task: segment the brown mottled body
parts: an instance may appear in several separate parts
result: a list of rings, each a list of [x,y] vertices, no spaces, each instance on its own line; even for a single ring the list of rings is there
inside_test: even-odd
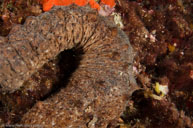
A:
[[[0,84],[4,90],[13,90],[17,89],[35,72],[51,59],[55,58],[61,51],[74,48],[75,49],[80,49],[84,52],[81,56],[80,64],[70,78],[68,84],[56,94],[44,101],[38,103],[27,113],[24,116],[21,123],[26,124],[39,124],[48,127],[57,127],[55,128],[63,127],[107,127],[113,120],[118,118],[126,105],[129,95],[132,91],[131,83],[134,83],[131,67],[133,60],[134,53],[133,52],[127,36],[110,21],[105,18],[100,16],[94,11],[86,7],[82,8],[73,5],[68,7],[55,7],[49,12],[47,12],[37,17],[31,17],[27,19],[24,25],[20,26],[16,26],[5,40],[1,46],[0,52],[2,56],[0,56]]]

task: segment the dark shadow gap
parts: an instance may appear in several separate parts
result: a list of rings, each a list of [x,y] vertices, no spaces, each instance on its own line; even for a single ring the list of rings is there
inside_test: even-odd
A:
[[[77,49],[73,48],[75,49],[66,50],[60,53],[57,57],[58,61],[57,65],[59,66],[59,73],[60,71],[58,78],[59,76],[59,82],[57,84],[53,85],[52,91],[40,99],[41,100],[43,101],[44,100],[48,98],[61,90],[61,88],[66,88],[64,87],[68,84],[69,80],[69,79],[74,71],[77,69],[80,63],[80,61],[82,58],[82,56],[84,53],[82,49]]]

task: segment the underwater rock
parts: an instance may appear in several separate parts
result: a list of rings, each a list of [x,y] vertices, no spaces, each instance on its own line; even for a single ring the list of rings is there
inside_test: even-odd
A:
[[[73,5],[68,7],[55,7],[50,11],[36,17],[29,17],[24,24],[15,26],[7,37],[1,37],[1,47],[0,52],[2,56],[0,56],[0,83],[3,91],[13,91],[22,87],[24,82],[46,63],[50,60],[54,59],[58,54],[65,50],[72,49],[76,51],[82,51],[79,56],[81,59],[77,68],[72,74],[67,85],[52,96],[43,101],[40,101],[27,113],[23,116],[21,123],[29,125],[38,124],[47,127],[108,127],[114,120],[118,119],[127,103],[129,97],[135,88],[135,81],[133,77],[132,68],[134,53],[130,44],[127,36],[108,19],[98,15],[97,12],[86,7],[78,7]]]

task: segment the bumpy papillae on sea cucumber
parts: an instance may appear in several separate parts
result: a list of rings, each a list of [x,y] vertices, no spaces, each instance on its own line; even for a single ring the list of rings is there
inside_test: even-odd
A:
[[[70,49],[80,50],[81,48],[82,53],[78,68],[72,74],[67,85],[54,95],[41,102],[37,102],[31,110],[23,116],[21,123],[24,124],[36,124],[48,127],[106,127],[119,117],[123,110],[128,100],[129,95],[133,90],[135,82],[131,71],[134,54],[127,36],[112,22],[106,18],[99,16],[97,12],[87,7],[78,7],[74,5],[66,7],[55,7],[50,11],[36,17],[29,17],[23,25],[18,25],[13,28],[8,36],[0,38],[0,83],[3,91],[13,91],[18,89],[23,86],[23,83],[29,79],[34,73],[50,60],[54,59],[58,54],[65,50]]]

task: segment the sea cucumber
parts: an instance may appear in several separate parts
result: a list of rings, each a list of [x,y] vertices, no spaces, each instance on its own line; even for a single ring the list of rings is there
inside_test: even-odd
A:
[[[12,91],[19,89],[27,79],[46,63],[50,60],[55,58],[58,54],[65,50],[69,49],[82,50],[81,59],[77,68],[72,74],[67,85],[54,95],[43,101],[38,102],[29,112],[25,114],[21,122],[24,124],[39,124],[48,127],[107,127],[113,120],[118,118],[123,110],[128,100],[129,95],[134,87],[134,80],[132,72],[132,66],[134,53],[127,37],[123,31],[116,27],[116,25],[107,18],[98,15],[96,11],[86,7],[78,7],[74,5],[66,7],[55,7],[50,11],[36,17],[29,17],[23,25],[18,25],[11,30],[10,34],[6,37],[0,37],[0,48],[0,83],[3,90]]]

